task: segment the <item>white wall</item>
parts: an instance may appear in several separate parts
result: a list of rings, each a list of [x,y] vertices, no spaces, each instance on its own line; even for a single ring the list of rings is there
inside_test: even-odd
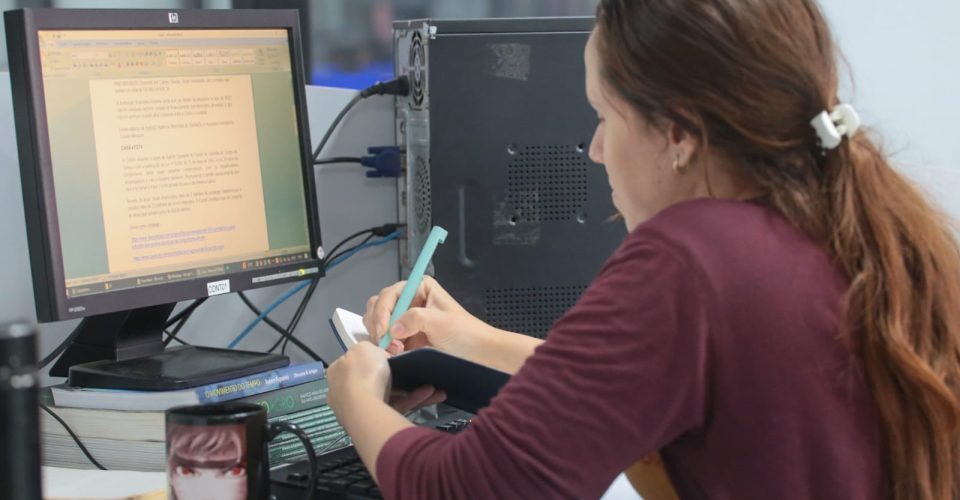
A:
[[[853,91],[848,87],[840,94],[855,105],[868,125],[877,129],[898,167],[919,183],[956,219],[960,220],[960,197],[956,196],[960,183],[960,102],[960,2],[950,0],[822,0],[822,5],[834,29],[834,34],[849,63],[854,83]]]

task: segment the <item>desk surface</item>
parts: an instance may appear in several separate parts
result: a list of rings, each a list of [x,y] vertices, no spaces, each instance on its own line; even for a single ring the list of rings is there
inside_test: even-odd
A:
[[[158,500],[166,498],[166,475],[162,472],[108,471],[84,469],[72,469],[43,466],[44,484],[44,499],[53,499],[83,497],[88,498],[136,498],[140,500]],[[630,484],[624,475],[619,474],[601,500],[642,500]],[[274,492],[279,500],[294,499],[299,500],[303,498],[303,490],[279,487]]]

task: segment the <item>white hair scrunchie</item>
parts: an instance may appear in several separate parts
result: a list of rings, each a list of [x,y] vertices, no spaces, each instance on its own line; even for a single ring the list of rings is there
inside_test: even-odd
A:
[[[816,132],[822,147],[827,150],[832,150],[841,144],[843,136],[852,137],[861,125],[861,120],[855,109],[850,104],[838,104],[831,112],[823,111],[813,118],[810,123]]]

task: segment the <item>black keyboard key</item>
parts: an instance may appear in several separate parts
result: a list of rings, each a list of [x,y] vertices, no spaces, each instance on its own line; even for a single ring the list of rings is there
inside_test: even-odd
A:
[[[369,489],[371,487],[363,482],[352,483],[348,488],[349,492],[362,495],[366,495],[366,494]]]
[[[375,487],[377,486],[373,483],[372,478],[367,478],[367,479],[360,481],[357,482],[350,486],[356,486],[365,488],[364,492],[365,491]]]
[[[367,495],[373,498],[383,498],[382,494],[378,488],[377,487],[373,487],[367,491]]]
[[[328,463],[321,462],[318,466],[317,471],[319,472],[323,472],[327,471],[334,470],[340,466],[338,464]]]
[[[346,490],[350,483],[350,481],[346,479],[341,478],[329,481],[325,486],[332,491],[337,492],[342,492]]]
[[[306,482],[309,478],[307,474],[298,472],[288,474],[288,480],[298,482]]]
[[[344,477],[352,481],[360,481],[365,480],[370,478],[370,476],[364,472],[354,472]]]

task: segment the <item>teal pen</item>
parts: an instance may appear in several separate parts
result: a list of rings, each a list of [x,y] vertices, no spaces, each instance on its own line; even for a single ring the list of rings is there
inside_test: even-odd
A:
[[[410,305],[421,282],[425,271],[438,245],[444,242],[448,232],[439,226],[434,226],[429,234],[425,243],[409,276],[391,316],[389,322],[387,331],[379,343],[380,349],[386,349],[392,340],[389,330],[398,318],[406,312]]]

